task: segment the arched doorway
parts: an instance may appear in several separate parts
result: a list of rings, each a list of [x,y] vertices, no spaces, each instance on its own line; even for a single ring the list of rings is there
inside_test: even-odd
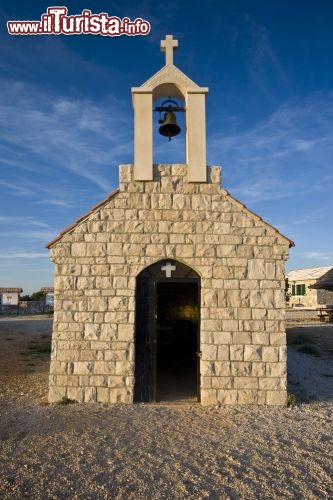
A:
[[[135,402],[172,401],[198,401],[200,397],[199,390],[200,317],[200,277],[193,269],[177,261],[170,259],[160,261],[150,266],[140,273],[137,278],[136,289],[135,381],[134,398]]]

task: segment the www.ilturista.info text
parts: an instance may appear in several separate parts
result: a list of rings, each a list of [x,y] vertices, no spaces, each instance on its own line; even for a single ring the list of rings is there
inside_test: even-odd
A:
[[[84,34],[98,34],[106,36],[117,36],[126,35],[130,36],[143,35],[147,35],[150,31],[150,24],[148,21],[138,18],[132,21],[127,17],[121,19],[115,16],[109,17],[107,13],[94,14],[89,10],[83,10],[81,15],[68,16],[68,9],[65,7],[49,7],[46,14],[43,14],[40,21],[7,21],[8,34],[17,35],[67,34],[65,35]]]

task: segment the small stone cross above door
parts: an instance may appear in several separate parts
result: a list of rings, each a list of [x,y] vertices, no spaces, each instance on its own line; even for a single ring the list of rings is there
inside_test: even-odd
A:
[[[171,264],[172,263],[168,262],[163,266],[162,265],[161,270],[166,272],[166,278],[171,278],[172,276],[172,271],[174,271],[176,270],[176,266]]]

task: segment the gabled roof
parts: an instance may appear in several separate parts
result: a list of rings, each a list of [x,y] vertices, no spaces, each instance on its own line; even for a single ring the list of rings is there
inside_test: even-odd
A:
[[[62,231],[60,232],[58,236],[57,236],[45,245],[45,247],[49,249],[56,243],[66,234],[68,233],[75,228],[78,224],[82,222],[86,219],[94,212],[105,205],[108,202],[119,192],[119,189],[115,189],[117,190],[112,191],[109,195],[100,202],[94,206],[89,211],[84,214],[72,224],[68,226]]]
[[[303,269],[293,270],[288,273],[287,274],[287,278],[292,281],[309,280],[316,280],[320,278],[325,274],[330,271],[333,267],[333,266],[321,266],[323,267],[309,268]]]

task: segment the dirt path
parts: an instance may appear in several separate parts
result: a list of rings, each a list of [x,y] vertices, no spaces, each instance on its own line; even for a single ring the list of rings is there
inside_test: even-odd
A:
[[[109,406],[96,404],[59,406],[46,404],[48,364],[48,356],[40,345],[49,341],[51,324],[48,320],[12,321],[0,323],[0,498],[11,500],[32,499],[197,499],[201,498],[218,499],[271,499],[275,498],[326,499],[333,497],[333,393],[330,397],[331,382],[321,391],[322,384],[333,380],[321,374],[333,372],[333,360],[297,353],[297,345],[289,348],[288,370],[297,390],[311,401],[293,408],[243,407],[203,408],[199,405],[174,406],[144,405],[115,405]],[[329,326],[324,335],[328,337],[333,333],[333,328]],[[318,377],[306,378],[315,369]],[[39,349],[28,349],[32,345],[39,345]],[[314,329],[310,335],[319,333]]]

